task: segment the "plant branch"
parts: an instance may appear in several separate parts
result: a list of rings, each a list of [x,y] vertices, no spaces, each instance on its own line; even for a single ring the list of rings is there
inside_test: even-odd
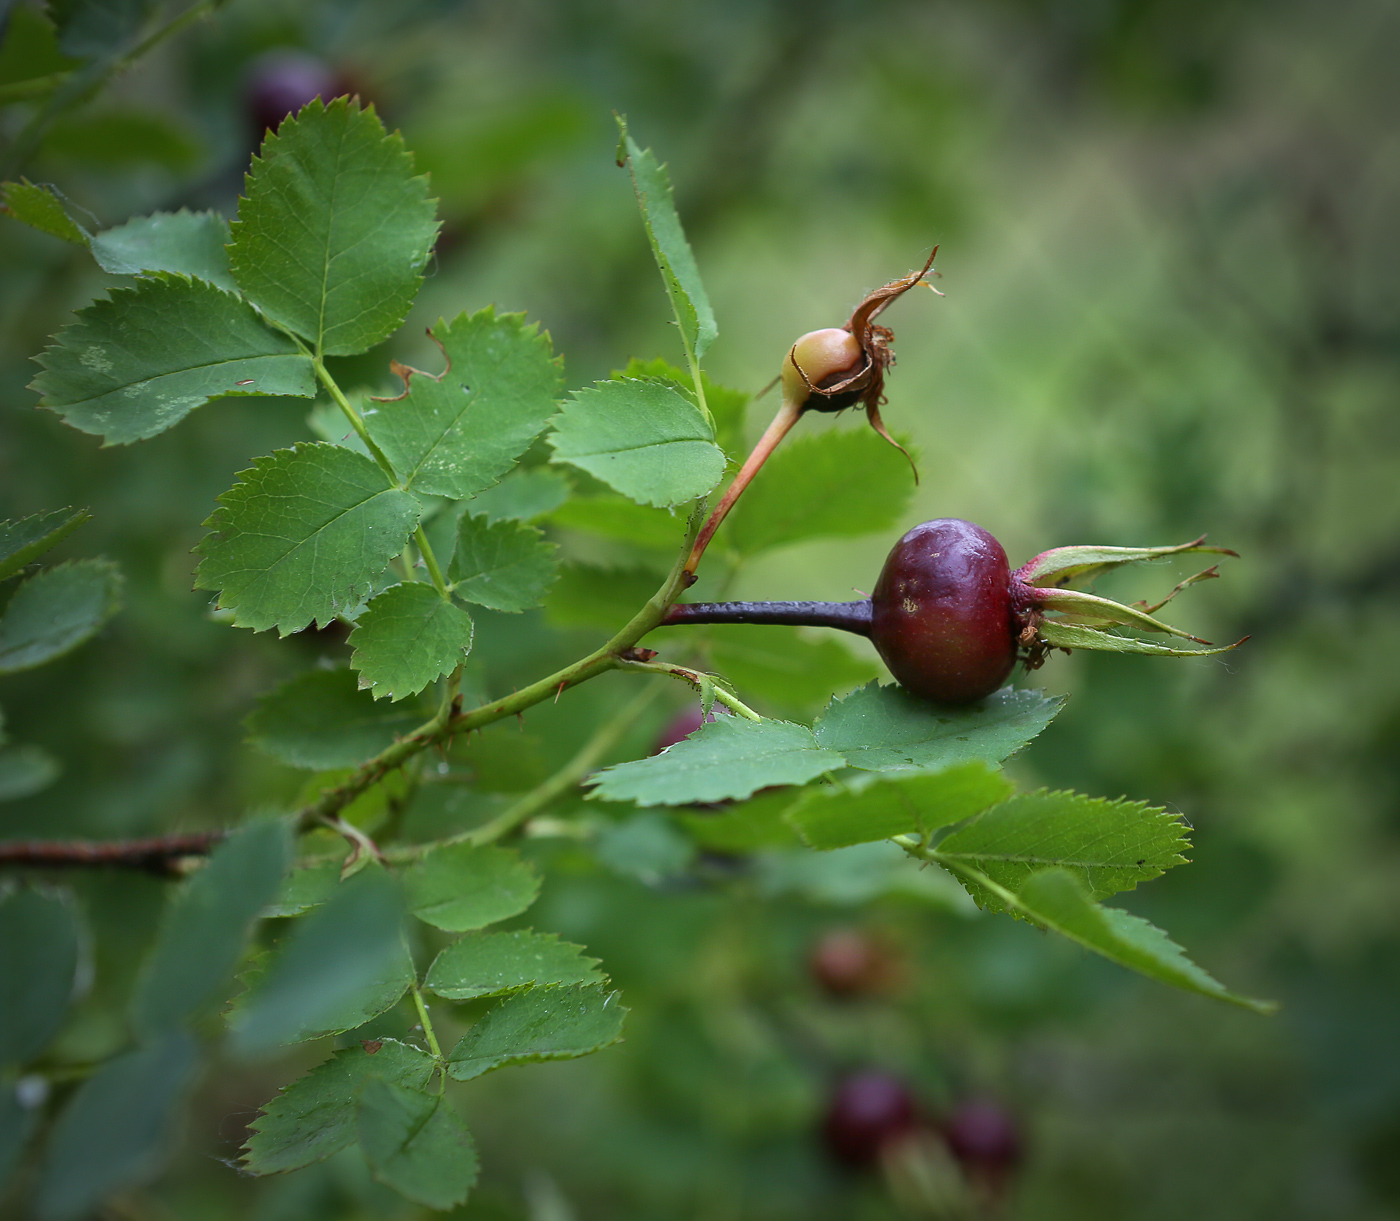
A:
[[[354,408],[327,369],[320,355],[309,353],[317,379],[327,391],[349,421],[375,461],[396,486],[400,484],[400,477],[388,459],[371,437],[359,412]]]
[[[431,1054],[440,1065],[443,1059],[441,1049],[421,990],[416,980],[409,986],[412,996]]]
[[[688,682],[703,692],[707,683],[718,700],[740,716],[753,721],[762,721],[761,717],[731,693],[714,681],[713,677],[690,668],[668,663],[623,659],[617,664],[620,669],[666,675]]]
[[[441,569],[432,549],[422,525],[416,528],[414,538],[433,585],[442,598],[447,601],[450,597],[450,593]]]
[[[129,840],[98,841],[86,840],[22,840],[0,841],[0,868],[7,865],[28,868],[135,868],[169,876],[181,876],[178,861],[186,857],[205,855],[225,837],[225,831],[215,831],[171,835]]]
[[[869,637],[871,629],[871,602],[867,600],[846,602],[756,602],[676,603],[668,612],[661,626],[720,623],[794,625],[829,627]]]

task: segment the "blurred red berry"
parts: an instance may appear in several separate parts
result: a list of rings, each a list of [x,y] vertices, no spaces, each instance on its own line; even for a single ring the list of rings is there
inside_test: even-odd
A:
[[[808,963],[810,973],[817,984],[830,996],[843,999],[884,991],[892,983],[895,965],[887,948],[871,935],[856,929],[838,928],[827,931],[813,946]]]
[[[886,1146],[907,1136],[915,1127],[918,1108],[913,1096],[903,1081],[890,1074],[877,1071],[862,1071],[842,1078],[832,1095],[822,1126],[822,1141],[831,1157],[842,1164],[855,1168],[873,1166]]]
[[[1024,1156],[1023,1142],[1019,1126],[1009,1112],[997,1103],[984,1099],[962,1102],[943,1123],[943,1134],[950,1150],[970,1179],[993,1190],[1000,1190]]]
[[[300,52],[282,50],[267,53],[254,61],[248,71],[245,88],[245,109],[250,123],[259,135],[266,131],[275,131],[284,118],[299,111],[302,107],[317,97],[327,100],[350,92],[331,67],[313,56]]]

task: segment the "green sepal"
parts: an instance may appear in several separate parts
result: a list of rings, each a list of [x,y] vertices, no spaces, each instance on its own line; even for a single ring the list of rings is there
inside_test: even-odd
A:
[[[1040,640],[1049,645],[1061,648],[1182,657],[1215,655],[1233,650],[1243,643],[1243,639],[1227,646],[1186,649],[1177,648],[1102,631],[1082,625],[1046,620],[1038,627],[1037,634]]]
[[[1205,546],[1204,535],[1197,539],[1180,545],[1149,548],[1094,546],[1072,546],[1053,549],[1039,554],[1013,574],[1026,584],[1042,587],[1063,587],[1073,584],[1090,582],[1104,573],[1124,565],[1191,553],[1208,553],[1237,557],[1237,553],[1226,548]]]
[[[1202,644],[1209,643],[1171,626],[1134,607],[1081,591],[1056,590],[1046,592],[1037,599],[1038,607],[1071,616],[1075,623],[1086,621],[1133,627],[1143,631],[1165,633]]]

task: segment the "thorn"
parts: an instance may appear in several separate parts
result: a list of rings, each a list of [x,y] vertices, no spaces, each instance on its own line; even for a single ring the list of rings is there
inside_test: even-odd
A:
[[[553,702],[557,704],[559,699],[567,685],[567,680],[561,681],[557,688],[555,697]]]

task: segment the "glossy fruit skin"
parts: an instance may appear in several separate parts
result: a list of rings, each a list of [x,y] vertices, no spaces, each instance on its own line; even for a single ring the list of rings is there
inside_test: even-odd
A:
[[[991,694],[1005,682],[1015,664],[1018,623],[1013,605],[1011,576],[1004,549],[988,531],[962,519],[940,519],[923,523],[905,534],[890,552],[872,595],[871,639],[896,680],[914,695],[949,704],[970,703]]]
[[[853,1168],[869,1167],[878,1160],[882,1148],[912,1131],[918,1120],[918,1110],[914,1097],[900,1078],[880,1071],[861,1071],[842,1078],[833,1093],[824,1118],[822,1130],[823,1145],[834,1160]]]

